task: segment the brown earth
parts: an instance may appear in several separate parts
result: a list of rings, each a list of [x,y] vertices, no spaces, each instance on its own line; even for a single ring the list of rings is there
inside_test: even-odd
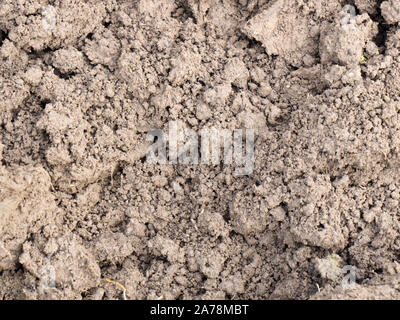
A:
[[[0,299],[123,299],[121,288],[105,278],[124,285],[127,299],[400,299],[400,166],[400,2],[396,0],[135,0],[0,0]],[[255,169],[251,175],[236,177],[230,165],[154,165],[145,161],[147,148],[146,133],[153,128],[166,129],[171,119],[197,131],[206,128],[255,128]],[[356,288],[344,290],[334,269],[348,264],[357,267]],[[43,24],[52,8],[55,14],[55,26]]]

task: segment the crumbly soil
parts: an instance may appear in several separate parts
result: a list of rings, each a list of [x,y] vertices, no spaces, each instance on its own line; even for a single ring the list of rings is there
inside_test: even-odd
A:
[[[67,0],[0,0],[0,299],[123,299],[121,287],[105,279],[124,285],[126,299],[400,299],[400,168],[400,4],[398,0]],[[234,176],[234,165],[157,165],[146,162],[147,132],[154,128],[167,130],[171,119],[196,131],[206,128],[236,129],[251,128],[255,130],[255,169],[251,175]],[[345,289],[329,269],[329,261],[336,261],[335,269],[348,264],[357,268],[356,288]],[[52,7],[55,13],[55,26],[43,24]]]

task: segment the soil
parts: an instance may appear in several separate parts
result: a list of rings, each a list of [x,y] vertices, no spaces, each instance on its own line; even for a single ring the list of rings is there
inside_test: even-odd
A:
[[[0,299],[197,299],[400,299],[400,174],[400,2],[396,0],[135,0],[0,0]],[[256,130],[254,173],[235,177],[233,165],[212,165],[152,164],[146,161],[148,131],[155,128],[166,130],[172,119],[197,132],[205,128],[235,129],[250,128]],[[347,265],[357,267],[355,288],[345,288],[332,270]]]

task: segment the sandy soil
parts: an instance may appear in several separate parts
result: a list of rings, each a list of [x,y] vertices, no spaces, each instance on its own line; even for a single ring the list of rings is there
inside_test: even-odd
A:
[[[396,0],[135,0],[0,0],[0,299],[196,299],[400,299],[400,174],[400,2]],[[206,128],[255,129],[255,165],[253,174],[235,177],[233,165],[159,165],[146,162],[146,133],[153,128],[166,129],[170,120],[197,131]],[[357,267],[355,288],[343,287],[342,266]]]

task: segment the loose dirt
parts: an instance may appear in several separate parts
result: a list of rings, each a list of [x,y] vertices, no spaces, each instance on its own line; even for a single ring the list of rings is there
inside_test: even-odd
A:
[[[400,298],[400,173],[400,2],[396,0],[135,0],[0,0],[0,299],[122,299],[124,286],[126,299],[301,299]],[[151,164],[145,160],[149,144],[145,133],[155,128],[168,131],[168,121],[178,121],[181,126],[198,131],[206,128],[233,129],[248,128],[256,130],[254,173],[235,177],[233,165],[213,165]],[[357,267],[355,289],[344,288],[342,282],[344,265]]]

